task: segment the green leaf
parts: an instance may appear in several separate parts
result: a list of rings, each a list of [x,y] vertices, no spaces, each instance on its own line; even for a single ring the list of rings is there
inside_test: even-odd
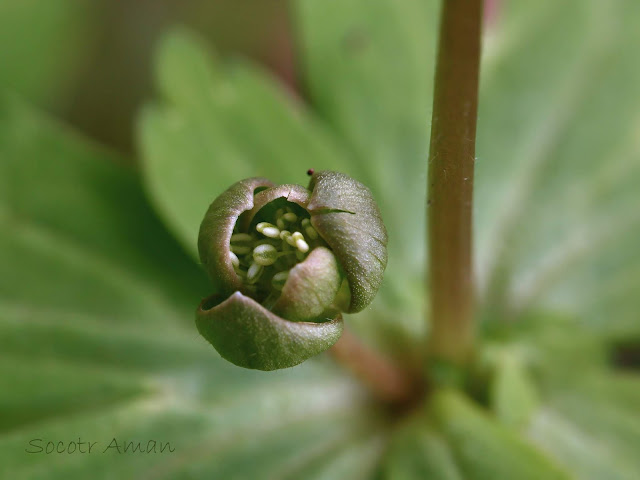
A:
[[[78,0],[49,0],[45,2],[30,0],[22,1],[0,0],[0,86],[19,93],[39,104],[51,107],[59,106],[61,98],[68,96],[73,78],[87,59],[93,40],[97,38],[91,34],[98,16],[93,4]]]
[[[210,287],[205,275],[165,231],[146,204],[134,172],[120,166],[120,159],[39,115],[11,97],[0,96],[0,262],[9,274],[0,278],[0,378],[2,418],[0,422],[0,476],[8,478],[138,478],[148,476],[183,478],[195,475],[229,478],[229,471],[240,478],[279,477],[280,472],[314,469],[319,479],[326,472],[361,468],[371,472],[381,447],[368,441],[371,436],[379,438],[385,426],[362,391],[327,362],[319,361],[268,375],[238,368],[221,359],[193,330],[193,307]],[[48,442],[97,442],[91,454],[26,453],[34,439],[44,449]],[[115,438],[121,449],[126,442],[169,442],[176,451],[141,455],[104,451]],[[342,454],[354,445],[353,455]]]
[[[588,374],[558,385],[547,396],[547,401],[534,418],[529,429],[529,436],[542,449],[581,478],[594,480],[603,478],[621,480],[637,478],[640,466],[636,448],[640,443],[640,415],[637,407],[640,403],[640,379],[635,375],[616,375]]]
[[[331,0],[320,2],[313,0],[295,0],[293,4],[301,56],[302,72],[311,102],[319,117],[326,121],[352,154],[351,162],[360,165],[359,175],[350,175],[369,187],[379,205],[388,233],[388,265],[380,292],[371,309],[382,314],[360,315],[346,321],[357,326],[358,332],[383,348],[393,348],[400,356],[421,348],[426,329],[422,318],[425,312],[423,279],[426,260],[426,169],[438,16],[438,2],[417,0],[390,1],[386,0]],[[372,324],[376,325],[377,334],[372,333]],[[348,172],[342,167],[336,170]]]
[[[495,480],[504,479],[569,479],[571,476],[514,433],[498,424],[458,393],[451,391],[443,391],[435,395],[431,402],[431,412],[439,429],[450,446],[459,469],[464,474],[462,478]]]
[[[525,441],[512,431],[502,426],[458,392],[451,390],[441,390],[434,393],[425,410],[419,411],[410,416],[407,423],[394,434],[385,464],[385,478],[406,480],[417,479],[451,480],[466,479],[472,480],[527,479],[568,479],[573,477],[547,458],[531,444]]]
[[[369,339],[388,340],[408,360],[423,359],[416,348],[424,341],[424,184],[436,17],[436,2],[376,0],[298,0],[293,21],[299,31],[303,65],[315,116],[256,66],[215,60],[191,35],[179,31],[167,37],[158,56],[158,86],[163,99],[145,109],[139,123],[144,185],[157,212],[183,247],[177,245],[146,204],[135,173],[119,166],[122,160],[41,117],[12,98],[0,96],[0,263],[8,273],[0,278],[0,364],[3,418],[0,424],[0,476],[10,478],[376,478],[381,472],[392,478],[638,478],[640,384],[637,375],[612,375],[607,358],[610,338],[638,337],[640,266],[638,200],[638,50],[640,5],[632,0],[505,2],[488,27],[482,83],[476,187],[476,254],[484,334],[523,345],[533,355],[502,366],[492,396],[496,416],[524,428],[525,434],[505,426],[459,393],[431,391],[423,418],[407,417],[386,449],[394,419],[325,359],[268,375],[239,369],[222,360],[193,332],[193,308],[211,287],[193,261],[198,226],[209,202],[236,180],[261,174],[278,183],[300,183],[307,168],[340,170],[370,186],[389,228],[389,267],[380,295],[363,316],[347,319]],[[171,442],[176,453],[159,455],[45,455],[22,453],[33,439],[72,441],[78,436],[106,447],[111,440]],[[539,392],[539,403],[530,402],[532,389]]]
[[[441,433],[436,430],[433,425],[426,422],[417,423],[413,421],[394,434],[388,454],[388,459],[384,466],[385,478],[397,480],[429,479],[438,480],[460,480],[464,478],[455,458],[451,447]]]
[[[403,343],[402,352],[408,352],[407,344],[419,345],[426,329],[420,319],[424,310],[421,287],[424,263],[424,216],[418,213],[425,201],[424,159],[427,151],[425,126],[429,111],[434,39],[435,4],[415,2],[388,3],[376,1],[374,9],[370,3],[329,2],[323,15],[345,28],[365,17],[374,44],[361,63],[344,56],[344,44],[331,41],[321,45],[322,51],[308,51],[304,36],[316,34],[314,25],[307,27],[307,15],[316,18],[313,6],[296,6],[301,29],[304,62],[313,62],[316,56],[341,62],[339,67],[321,67],[328,88],[347,86],[350,92],[335,92],[333,98],[351,106],[348,119],[359,131],[358,145],[335,128],[346,123],[322,112],[326,102],[314,95],[315,78],[309,82],[314,107],[329,124],[329,129],[256,67],[240,62],[222,62],[209,54],[199,41],[183,31],[175,31],[164,39],[157,57],[157,75],[163,103],[145,108],[140,120],[139,139],[143,155],[145,183],[153,203],[169,226],[188,249],[192,250],[204,206],[240,177],[265,176],[276,183],[302,183],[303,174],[310,167],[344,172],[371,188],[391,233],[389,248],[390,261],[380,293],[368,318],[353,318],[353,327],[376,343]],[[365,151],[359,149],[369,126],[368,145]],[[385,331],[378,333],[370,327],[375,323]],[[327,21],[327,33],[334,27]]]
[[[518,429],[527,425],[538,406],[539,400],[537,390],[527,369],[524,360],[518,352],[502,351],[495,367],[494,377],[491,384],[490,397],[492,408],[499,420],[504,424]]]
[[[532,310],[554,309],[575,314],[584,324],[607,335],[616,336],[639,333],[637,320],[640,261],[637,239],[640,232],[637,185],[640,178],[637,86],[640,82],[640,67],[635,60],[640,40],[636,23],[640,10],[637,2],[627,0],[548,2],[508,2],[485,42],[476,171],[476,238],[481,294],[485,296],[486,318],[521,315]]]
[[[306,169],[339,171],[361,181],[370,170],[369,162],[360,159],[331,131],[300,102],[287,93],[259,68],[243,62],[222,62],[209,52],[196,37],[182,30],[174,30],[163,39],[157,55],[157,81],[162,101],[144,109],[140,118],[138,135],[142,156],[145,185],[153,204],[168,226],[187,249],[194,252],[198,229],[207,205],[230,185],[243,178],[263,176],[276,183],[306,184]],[[419,293],[422,274],[420,242],[424,231],[412,228],[423,221],[422,214],[406,222],[394,213],[393,202],[400,199],[389,191],[374,190],[374,196],[388,216],[383,213],[383,220],[400,223],[403,229],[411,227],[411,233],[399,235],[395,244],[395,261],[385,274],[387,279],[372,306],[375,311],[360,320],[355,317],[352,324],[355,329],[377,343],[404,343],[400,351],[407,352],[406,342],[419,344],[425,328],[419,317],[422,307]],[[404,245],[405,240],[412,242],[415,255],[404,263],[401,257],[411,250]],[[402,200],[403,207],[412,212],[416,203],[408,198]],[[384,332],[370,328],[375,323],[385,328]],[[378,315],[382,311],[394,313]]]
[[[134,316],[139,317],[138,323],[151,322],[155,325],[173,323],[181,311],[177,306],[193,305],[193,296],[204,296],[208,290],[205,277],[185,256],[176,251],[175,242],[168,236],[147,205],[133,174],[115,165],[120,159],[72,135],[34,114],[19,102],[4,95],[0,98],[0,219],[4,233],[0,238],[0,253],[4,267],[13,274],[0,279],[3,303],[7,309],[29,308],[37,318],[39,313],[61,312],[79,316],[91,314],[118,323],[125,322]],[[166,300],[165,291],[172,291],[172,301]],[[69,285],[74,285],[74,291],[69,292]],[[68,302],[71,292],[74,303]]]
[[[306,111],[305,107],[278,85],[267,74],[244,62],[226,63],[216,62],[196,38],[180,29],[167,36],[161,45],[157,57],[158,84],[164,100],[160,106],[150,106],[144,110],[140,120],[140,142],[144,164],[145,183],[154,204],[167,223],[189,251],[194,252],[199,225],[207,205],[232,184],[243,178],[264,176],[276,183],[307,183],[305,172],[308,168],[350,171],[346,155],[320,124]]]
[[[364,176],[357,179],[367,185],[378,200],[390,235],[390,270],[398,267],[402,272],[394,280],[421,281],[424,266],[425,222],[423,211],[426,201],[426,162],[433,77],[438,2],[415,0],[393,2],[385,0],[332,0],[320,2],[313,0],[299,0],[294,3],[305,77],[312,103],[319,115],[332,125],[336,133],[353,151],[355,159],[362,167]]]

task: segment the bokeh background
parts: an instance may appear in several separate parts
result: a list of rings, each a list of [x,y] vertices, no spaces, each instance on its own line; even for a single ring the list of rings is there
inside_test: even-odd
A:
[[[223,0],[188,0],[179,2],[171,0],[145,0],[133,2],[101,0],[89,2],[80,0],[20,1],[3,0],[0,4],[0,37],[3,47],[0,52],[0,83],[19,93],[38,106],[63,119],[91,137],[124,153],[134,161],[134,119],[143,102],[152,99],[154,94],[152,56],[160,38],[171,26],[184,25],[201,35],[223,55],[248,57],[263,65],[287,84],[294,86],[294,51],[288,7],[286,0],[243,1]]]
[[[0,0],[0,478],[23,479],[63,478],[366,479],[640,479],[640,247],[640,4],[635,0],[487,1],[476,170],[475,231],[479,350],[477,367],[461,392],[436,389],[414,410],[400,412],[381,406],[362,383],[325,354],[296,368],[266,374],[239,369],[222,360],[196,332],[192,311],[212,288],[197,262],[194,237],[209,201],[241,177],[265,175],[277,182],[305,183],[308,167],[340,169],[367,184],[379,201],[390,235],[389,264],[382,289],[371,308],[345,322],[361,339],[409,368],[420,369],[426,335],[424,273],[426,159],[439,2],[428,0],[139,0]],[[112,441],[171,442],[177,453],[143,455],[101,451]],[[65,443],[63,453],[27,453],[33,439]],[[68,453],[75,439],[99,443],[99,454]]]

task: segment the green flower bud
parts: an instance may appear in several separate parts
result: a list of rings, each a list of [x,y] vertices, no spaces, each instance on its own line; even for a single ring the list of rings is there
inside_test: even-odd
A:
[[[309,189],[296,185],[274,185],[266,179],[256,178],[239,181],[219,196],[210,206],[201,225],[198,244],[201,261],[216,287],[216,293],[203,301],[197,312],[196,323],[201,334],[228,360],[243,367],[267,370],[290,367],[328,348],[337,341],[342,331],[341,312],[359,312],[371,302],[381,283],[387,259],[386,249],[387,235],[378,209],[368,189],[348,176],[334,172],[318,172],[312,177]]]

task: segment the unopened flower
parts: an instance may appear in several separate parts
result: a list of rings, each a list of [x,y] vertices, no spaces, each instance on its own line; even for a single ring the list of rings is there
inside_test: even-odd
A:
[[[293,366],[333,345],[342,333],[342,312],[358,312],[370,303],[380,286],[387,259],[387,235],[377,207],[367,187],[343,174],[326,171],[313,174],[308,189],[298,185],[275,185],[263,178],[250,178],[236,183],[213,201],[201,225],[198,243],[200,258],[216,288],[216,293],[202,302],[197,313],[197,326],[202,335],[228,360],[243,367],[269,370]]]

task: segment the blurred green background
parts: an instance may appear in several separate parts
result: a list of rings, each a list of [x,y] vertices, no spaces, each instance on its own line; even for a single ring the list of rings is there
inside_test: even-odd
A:
[[[18,92],[38,106],[62,118],[93,138],[131,156],[134,148],[134,118],[143,101],[153,98],[152,53],[162,34],[177,24],[185,25],[197,32],[221,53],[251,58],[264,65],[286,83],[294,82],[293,48],[286,0],[241,1],[227,0],[189,0],[177,2],[170,0],[144,0],[133,2],[101,0],[88,2],[81,0],[31,0],[19,1],[3,0],[0,4],[0,39],[4,46],[0,52],[0,81],[2,85]]]
[[[347,326],[367,343],[411,368],[419,368],[428,326],[424,321],[425,186],[438,2],[427,0],[158,1],[0,0],[0,478],[424,479],[640,479],[640,361],[640,61],[640,3],[634,0],[489,1],[480,93],[475,193],[475,254],[478,294],[479,356],[462,390],[436,389],[402,416],[380,404],[356,378],[323,355],[298,367],[266,374],[228,365],[196,332],[192,312],[212,288],[199,266],[194,242],[202,215],[213,198],[238,179],[261,174],[277,182],[305,183],[308,167],[338,169],[369,185],[378,201],[389,232],[389,264],[382,289],[370,309],[346,319]],[[170,442],[176,452],[144,454],[104,449],[116,442]],[[68,452],[71,442],[98,442],[95,453]],[[36,450],[33,441],[44,449],[48,442],[63,442],[62,454]]]

